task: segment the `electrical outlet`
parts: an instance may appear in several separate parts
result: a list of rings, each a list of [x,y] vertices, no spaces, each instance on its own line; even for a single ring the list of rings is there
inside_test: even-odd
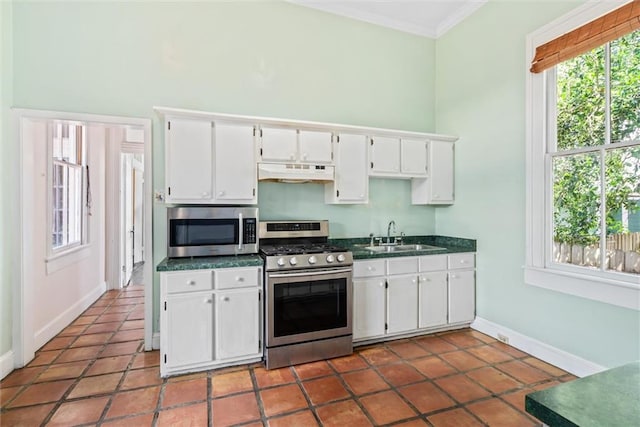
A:
[[[502,342],[506,344],[510,343],[509,342],[509,340],[508,336],[498,333],[497,335],[497,339]]]

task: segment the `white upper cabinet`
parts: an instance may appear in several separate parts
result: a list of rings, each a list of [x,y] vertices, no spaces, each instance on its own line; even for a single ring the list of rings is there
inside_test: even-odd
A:
[[[215,164],[214,171],[214,203],[253,204],[257,203],[257,193],[256,152],[254,140],[254,127],[247,125],[228,124],[216,122],[214,126],[214,160]]]
[[[331,183],[325,184],[325,202],[336,204],[364,204],[368,202],[368,174],[367,176],[368,164],[367,157],[368,151],[367,149],[368,139],[365,135],[343,134],[338,134],[335,139],[333,145],[335,168],[335,180]]]
[[[397,176],[400,172],[400,138],[378,137],[372,137],[370,141],[369,158],[370,156],[370,168],[369,175],[374,176]]]
[[[411,139],[401,139],[401,173],[413,176],[427,176],[427,140]]]
[[[332,134],[329,132],[305,131],[301,130],[299,133],[299,161],[303,163],[320,164],[331,164],[333,160],[332,149]]]
[[[212,199],[213,189],[213,149],[212,122],[206,120],[172,117],[167,117],[165,125],[165,140],[166,162],[165,167],[166,201],[170,203],[208,203]]]
[[[428,164],[427,169],[428,173],[428,177],[424,179],[416,179],[412,180],[412,204],[454,204],[454,143],[450,141],[433,140],[428,142]]]
[[[332,163],[332,132],[325,132],[309,131],[286,128],[276,128],[262,127],[260,131],[261,139],[261,161],[266,162],[284,162],[288,163],[293,162],[316,164],[328,164]]]

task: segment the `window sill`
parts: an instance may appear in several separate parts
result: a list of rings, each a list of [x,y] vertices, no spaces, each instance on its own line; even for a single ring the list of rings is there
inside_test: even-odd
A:
[[[89,257],[91,245],[85,244],[51,256],[45,260],[46,268],[46,274],[49,275]]]
[[[640,312],[640,283],[636,284],[612,279],[602,278],[596,276],[546,268],[531,267],[527,266],[525,270],[525,283],[531,285],[563,293],[635,310]]]

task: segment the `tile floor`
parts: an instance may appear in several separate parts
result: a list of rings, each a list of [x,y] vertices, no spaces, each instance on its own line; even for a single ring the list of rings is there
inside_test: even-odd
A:
[[[107,292],[68,327],[43,347],[28,366],[13,372],[0,382],[0,426],[75,425],[98,426],[213,426],[243,425],[250,426],[360,426],[383,425],[421,426],[532,426],[540,424],[524,412],[524,396],[529,392],[574,379],[572,375],[470,329],[389,342],[357,349],[351,356],[268,371],[259,364],[161,379],[159,375],[159,353],[143,351],[143,286],[132,285],[120,291]]]

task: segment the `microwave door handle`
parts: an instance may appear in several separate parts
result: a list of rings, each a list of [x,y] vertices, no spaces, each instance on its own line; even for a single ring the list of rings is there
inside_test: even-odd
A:
[[[243,245],[243,217],[242,213],[239,213],[238,215],[239,225],[239,229],[238,250],[241,250]]]

